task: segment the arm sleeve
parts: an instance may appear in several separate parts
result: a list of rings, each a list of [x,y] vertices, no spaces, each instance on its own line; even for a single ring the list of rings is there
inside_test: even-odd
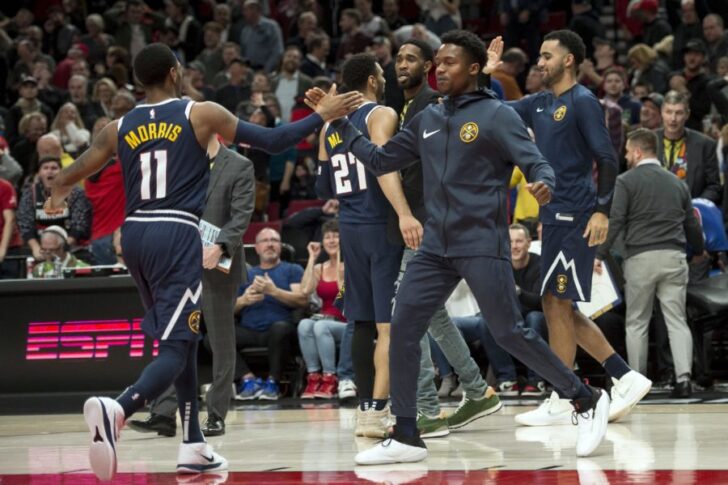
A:
[[[315,184],[315,191],[318,198],[324,200],[336,198],[331,186],[331,178],[330,174],[331,166],[329,161],[323,161],[319,160],[317,170]]]
[[[239,119],[235,139],[235,143],[243,143],[272,154],[278,153],[296,145],[304,138],[320,128],[323,124],[323,119],[316,112],[296,122],[285,124],[272,128],[263,127]]]
[[[629,193],[622,177],[618,177],[616,181],[614,198],[614,202],[611,207],[609,217],[609,227],[607,240],[598,247],[596,257],[602,261],[606,258],[612,246],[619,235],[626,221],[627,214],[629,213]]]
[[[597,164],[598,177],[597,192],[597,202],[596,211],[609,215],[614,192],[615,183],[618,172],[618,165],[609,133],[606,127],[605,112],[594,96],[578,96],[576,100],[575,110],[577,117],[577,125],[580,132],[586,141]]]
[[[690,196],[687,190],[685,190],[685,215],[684,228],[687,242],[693,250],[693,253],[698,255],[703,253],[705,249],[705,242],[701,225],[695,213]]]
[[[421,113],[417,114],[405,128],[394,136],[384,145],[379,147],[368,139],[346,119],[338,120],[332,123],[341,134],[347,147],[367,169],[378,176],[405,168],[418,160],[419,156],[417,137],[417,128]]]
[[[516,164],[529,182],[542,182],[547,185],[552,192],[555,188],[556,182],[553,170],[530,138],[523,122],[517,115],[515,111],[507,106],[502,105],[496,111],[493,122],[495,135],[494,137],[506,159]]]

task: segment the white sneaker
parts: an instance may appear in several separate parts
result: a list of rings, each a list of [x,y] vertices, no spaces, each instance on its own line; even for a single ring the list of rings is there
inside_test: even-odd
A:
[[[576,450],[577,457],[585,457],[593,453],[602,441],[606,433],[607,425],[609,417],[609,397],[605,390],[599,389],[595,389],[600,394],[596,403],[590,402],[591,408],[574,411],[574,415],[577,421],[578,427]]]
[[[338,396],[340,400],[356,397],[356,387],[353,381],[349,379],[344,379],[338,382]]]
[[[609,412],[609,422],[615,422],[629,414],[631,410],[650,390],[652,386],[652,381],[632,369],[619,380],[613,378],[614,385],[611,390],[611,402]]]
[[[205,442],[200,442],[196,443],[181,443],[179,447],[177,462],[177,473],[200,473],[215,472],[227,470],[228,466],[227,460],[223,457],[215,452],[211,446]]]
[[[378,465],[398,463],[408,463],[421,461],[427,458],[428,454],[423,441],[418,437],[407,439],[411,444],[392,438],[387,439],[367,450],[358,453],[355,457],[356,464],[361,465]]]
[[[84,407],[84,418],[90,432],[91,442],[89,449],[89,461],[92,470],[99,480],[111,480],[115,475],[117,468],[116,442],[119,438],[121,429],[124,425],[125,419],[123,409],[119,403],[111,398],[101,397],[93,397],[86,400]]]
[[[568,425],[573,424],[572,419],[573,407],[567,399],[560,399],[557,393],[554,390],[551,394],[537,409],[516,415],[514,418],[517,423],[526,426],[539,426]]]

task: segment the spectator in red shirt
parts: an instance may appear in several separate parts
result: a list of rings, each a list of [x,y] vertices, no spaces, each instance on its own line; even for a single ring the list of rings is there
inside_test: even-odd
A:
[[[92,210],[91,238],[90,249],[95,264],[110,265],[117,263],[117,257],[113,242],[115,233],[119,231],[124,219],[125,198],[121,165],[117,157],[114,157],[98,172],[85,180],[84,185],[86,196],[91,204]],[[96,123],[93,130],[94,136],[110,122],[110,118],[102,117]]]
[[[15,278],[19,277],[17,265],[8,264],[5,260],[6,256],[15,252],[21,247],[22,243],[15,221],[15,213],[17,206],[17,198],[15,190],[9,182],[0,178],[0,212],[2,213],[0,219],[0,279]]]

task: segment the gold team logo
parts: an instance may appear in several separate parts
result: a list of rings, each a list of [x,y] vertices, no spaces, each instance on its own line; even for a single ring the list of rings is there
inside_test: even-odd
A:
[[[559,121],[563,120],[565,116],[567,111],[567,106],[563,105],[560,107],[554,112],[553,117],[555,121]]]
[[[469,143],[473,141],[477,138],[479,129],[477,124],[473,122],[466,122],[462,127],[460,131],[460,139],[465,143]]]
[[[568,283],[568,279],[566,275],[562,274],[556,276],[556,288],[557,292],[562,294],[566,292],[567,287]]]
[[[199,334],[199,330],[201,313],[200,311],[193,311],[188,318],[188,324],[191,331],[196,334]]]

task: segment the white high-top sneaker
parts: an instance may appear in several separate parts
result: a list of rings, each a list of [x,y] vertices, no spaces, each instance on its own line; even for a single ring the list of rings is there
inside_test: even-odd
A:
[[[215,472],[227,470],[228,466],[227,460],[223,457],[215,452],[211,446],[205,442],[200,442],[196,443],[181,443],[179,447],[177,463],[177,473],[200,473]]]
[[[557,393],[554,390],[551,394],[538,408],[515,416],[515,421],[519,424],[526,426],[539,426],[568,425],[572,425],[572,413],[574,409],[569,400],[565,399],[560,399]]]
[[[125,418],[123,409],[117,401],[106,397],[93,397],[86,400],[84,407],[84,418],[90,432],[91,442],[89,449],[89,461],[92,470],[99,480],[111,480],[115,475],[117,468],[116,443],[120,435],[120,430],[124,427]]]
[[[615,422],[629,414],[632,409],[642,398],[648,394],[652,386],[652,381],[636,371],[632,370],[619,379],[613,379],[614,385],[611,390],[611,400],[609,412],[609,422]]]

